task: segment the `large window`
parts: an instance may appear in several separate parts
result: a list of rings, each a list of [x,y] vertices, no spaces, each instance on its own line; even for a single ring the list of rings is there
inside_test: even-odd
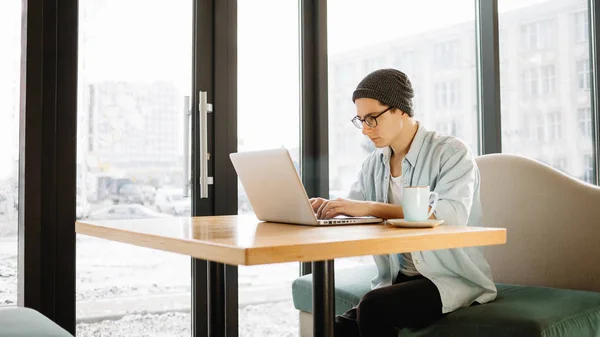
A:
[[[541,161],[575,177],[591,182],[593,171],[592,144],[589,49],[588,35],[587,2],[571,0],[524,1],[516,8],[505,2],[499,1],[499,30],[504,34],[503,47],[506,56],[500,62],[502,121],[502,144],[503,152],[527,156]]]
[[[18,211],[18,192],[19,182],[18,178],[19,146],[19,97],[20,93],[21,21],[21,1],[15,0],[0,1],[0,45],[2,49],[0,53],[0,206],[0,306],[9,305],[16,305],[17,301]]]
[[[93,0],[79,2],[79,51],[77,169],[77,218],[98,220],[107,219],[163,218],[190,215],[191,202],[187,185],[185,161],[187,114],[184,103],[190,94],[192,41],[192,1],[146,1]],[[191,308],[190,283],[191,277],[189,257],[78,235],[76,284],[77,336],[110,336],[114,335],[159,336],[188,336],[192,333],[190,315],[181,312]],[[119,322],[104,321],[107,317]]]

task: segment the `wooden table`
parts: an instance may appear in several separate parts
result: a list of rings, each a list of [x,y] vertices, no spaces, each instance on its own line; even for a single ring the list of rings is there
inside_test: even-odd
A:
[[[334,302],[334,278],[333,259],[337,258],[451,248],[502,244],[506,243],[506,230],[501,228],[465,227],[442,226],[432,229],[402,229],[380,224],[340,226],[306,226],[260,222],[253,216],[213,216],[207,217],[168,218],[135,220],[80,221],[75,224],[77,233],[154,249],[183,254],[195,258],[233,266],[291,262],[295,261],[313,262],[313,298],[314,336],[333,336]],[[208,315],[214,315],[212,307],[236,306],[225,310],[237,310],[237,298],[224,302],[221,296],[220,302],[208,307]],[[210,327],[211,335],[225,336],[225,326]]]

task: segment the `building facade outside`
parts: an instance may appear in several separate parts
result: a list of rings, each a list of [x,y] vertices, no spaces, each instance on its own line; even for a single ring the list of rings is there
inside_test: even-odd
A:
[[[88,149],[83,149],[87,170],[88,197],[102,199],[107,195],[102,182],[108,177],[112,179],[127,178],[137,182],[159,186],[166,185],[183,185],[183,142],[180,122],[184,114],[182,107],[183,96],[180,96],[175,87],[167,83],[159,82],[148,84],[121,82],[105,82],[88,85],[83,106],[86,112],[78,115],[88,116],[83,118],[80,133],[88,136],[85,142]]]

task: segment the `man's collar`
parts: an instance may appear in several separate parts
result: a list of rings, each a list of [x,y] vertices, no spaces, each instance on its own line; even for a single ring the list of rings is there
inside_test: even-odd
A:
[[[424,141],[427,130],[424,128],[420,122],[416,122],[418,123],[418,128],[416,133],[413,139],[409,150],[405,158],[414,168],[419,153],[421,148]],[[381,159],[385,164],[389,163],[390,157],[392,153],[391,147],[388,146],[379,150]]]

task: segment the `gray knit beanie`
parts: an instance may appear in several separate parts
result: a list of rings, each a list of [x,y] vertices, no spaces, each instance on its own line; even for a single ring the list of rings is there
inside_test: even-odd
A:
[[[372,72],[365,77],[358,85],[352,96],[353,103],[357,98],[369,98],[377,100],[383,104],[397,108],[408,114],[409,116],[413,117],[413,106],[412,99],[414,95],[411,83],[407,75],[400,71],[395,69],[381,69]]]

